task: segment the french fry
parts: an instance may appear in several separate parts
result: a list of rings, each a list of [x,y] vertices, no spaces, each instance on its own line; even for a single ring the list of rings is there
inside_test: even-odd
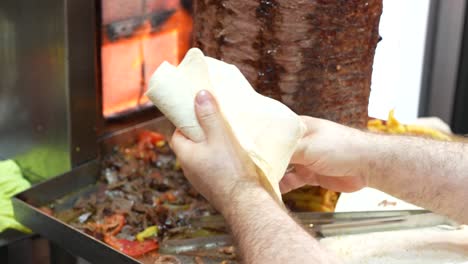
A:
[[[434,129],[418,125],[406,125],[402,124],[395,118],[394,114],[394,110],[390,110],[388,117],[388,119],[386,122],[377,119],[369,120],[367,126],[369,131],[376,132],[380,132],[392,134],[399,134],[412,135],[426,137],[438,140],[447,141],[451,141],[452,139],[449,135]]]

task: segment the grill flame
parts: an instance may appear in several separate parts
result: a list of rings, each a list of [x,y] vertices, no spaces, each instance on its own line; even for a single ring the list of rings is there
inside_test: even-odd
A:
[[[172,15],[161,25],[156,30],[152,29],[150,19],[146,19],[138,28],[133,31],[131,36],[113,41],[107,35],[104,28],[102,34],[101,54],[102,76],[102,110],[104,117],[110,117],[118,115],[121,113],[136,109],[149,103],[149,100],[143,95],[147,88],[147,85],[152,74],[163,61],[167,61],[176,66],[190,47],[190,42],[192,27],[192,19],[189,13],[182,8],[178,7]]]

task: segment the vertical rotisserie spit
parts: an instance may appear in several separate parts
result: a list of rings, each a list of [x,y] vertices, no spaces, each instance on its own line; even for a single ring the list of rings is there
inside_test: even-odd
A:
[[[235,0],[194,0],[194,44],[204,51],[206,55],[218,58],[238,66],[258,92],[282,101],[297,113],[327,119],[355,127],[364,128],[368,117],[367,111],[374,54],[379,37],[378,28],[382,7],[382,0],[261,0],[257,1]],[[330,199],[336,199],[336,195],[323,195],[323,191],[313,190]]]

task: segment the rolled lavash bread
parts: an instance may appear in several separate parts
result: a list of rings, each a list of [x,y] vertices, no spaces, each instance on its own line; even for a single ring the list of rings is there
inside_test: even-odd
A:
[[[156,70],[151,79],[146,95],[173,124],[186,136],[197,143],[205,139],[204,133],[198,122],[195,112],[194,105],[196,94],[203,89],[211,92],[216,99],[223,117],[230,127],[239,144],[243,148],[259,170],[261,184],[278,202],[282,202],[279,183],[287,168],[291,157],[305,131],[305,126],[298,115],[280,102],[257,93],[252,87],[236,66],[205,56],[198,48],[191,48],[178,67],[165,62]]]

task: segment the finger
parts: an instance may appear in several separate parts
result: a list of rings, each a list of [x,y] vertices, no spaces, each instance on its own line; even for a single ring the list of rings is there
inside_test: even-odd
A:
[[[295,173],[287,173],[282,179],[279,184],[280,189],[281,193],[287,193],[304,185],[304,183],[299,179]]]
[[[318,185],[317,177],[318,175],[311,169],[307,166],[301,165],[295,165],[295,172],[299,178],[300,177],[306,184],[313,185]]]
[[[363,186],[361,182],[354,177],[344,176],[318,176],[317,179],[318,185],[325,188],[335,191],[343,192],[347,193],[356,191],[362,188]]]
[[[220,112],[217,104],[213,96],[206,90],[202,90],[197,94],[196,98],[195,109],[197,116],[199,122],[207,138],[214,138],[225,135],[225,124],[222,116]]]
[[[290,163],[296,164],[300,164],[304,165],[309,163],[311,162],[306,159],[307,155],[307,153],[309,146],[308,147],[309,143],[307,140],[301,140],[297,146],[291,158]]]
[[[310,143],[306,138],[308,136],[316,132],[317,128],[316,127],[319,120],[315,118],[307,116],[300,116],[301,120],[304,125],[306,129],[302,139],[299,142],[291,158],[290,162],[296,164],[306,164],[311,162],[307,160],[307,152],[310,146],[309,147]]]
[[[359,177],[341,176],[326,176],[318,174],[314,171],[308,166],[299,165],[295,165],[295,172],[299,178],[308,185],[319,186],[335,191],[346,192],[353,192],[362,188],[364,183]]]
[[[310,156],[310,152],[315,150],[310,145],[315,141],[311,141],[310,138],[314,134],[318,132],[324,124],[331,122],[329,121],[308,116],[300,116],[302,123],[306,126],[306,131],[295,150],[292,157],[290,162],[297,164],[302,164],[306,165],[311,163]]]
[[[302,122],[305,126],[306,127],[306,131],[305,135],[310,135],[308,134],[316,133],[321,122],[325,121],[324,120],[317,118],[301,115],[303,116],[300,116]]]
[[[290,191],[301,187],[305,185],[317,185],[317,181],[316,176],[314,173],[308,173],[310,172],[305,173],[305,171],[301,171],[301,169],[299,169],[292,173],[288,173],[284,176],[280,182],[280,190],[282,193],[286,193]]]
[[[187,138],[184,134],[179,131],[181,130],[176,130],[173,135],[169,144],[174,152],[178,157],[183,157],[183,151],[187,149],[191,149],[192,145],[196,144],[196,143]]]

